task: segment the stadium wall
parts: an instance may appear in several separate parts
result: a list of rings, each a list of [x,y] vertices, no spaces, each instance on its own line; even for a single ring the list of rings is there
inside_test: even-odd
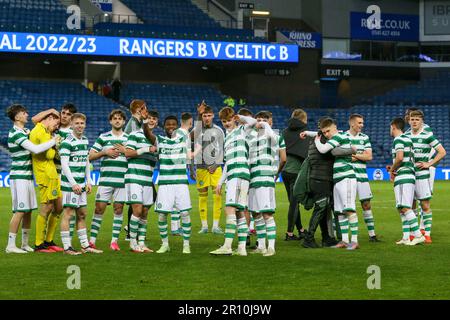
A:
[[[332,0],[322,0],[322,16],[323,38],[350,38],[350,12],[354,11],[361,12],[366,12],[366,10],[369,5],[377,5],[381,7],[383,13],[393,13],[404,14],[419,15],[419,1],[401,0],[395,1],[373,1],[347,0],[342,0],[338,1]],[[342,17],[342,19],[336,19],[336,17]]]
[[[265,0],[258,0],[255,4],[255,10],[266,10],[270,11],[272,17],[284,18],[291,19],[300,19],[302,14],[301,9],[301,1],[297,0],[285,0],[281,1]],[[250,1],[235,0],[235,8],[237,11],[240,2],[252,2]]]
[[[133,11],[120,1],[116,0],[113,0],[113,14],[116,15],[127,15],[134,16],[137,14]],[[118,22],[117,19],[112,21],[117,22]]]
[[[67,81],[82,81],[84,78],[84,62],[76,59],[71,60],[63,59],[60,57],[53,57],[47,60],[44,56],[20,55],[0,54],[0,76],[4,79],[8,78],[15,79],[43,79],[47,80],[64,79]],[[45,64],[46,60],[49,64]]]

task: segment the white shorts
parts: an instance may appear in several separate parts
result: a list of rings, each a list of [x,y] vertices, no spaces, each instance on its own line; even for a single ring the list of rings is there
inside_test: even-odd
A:
[[[432,196],[429,179],[416,179],[415,186],[415,193],[414,195],[417,200],[428,200],[432,198]]]
[[[248,198],[248,207],[250,212],[259,213],[275,213],[276,206],[275,195],[275,189],[272,187],[260,187],[258,188],[250,188]]]
[[[62,194],[63,207],[68,207],[77,208],[86,207],[87,205],[87,194],[85,191],[78,195],[73,192],[69,192],[63,191]]]
[[[99,186],[97,190],[96,198],[96,202],[103,202],[108,203],[108,204],[112,202],[117,203],[126,203],[127,201],[127,194],[125,188],[117,188],[105,186]],[[112,199],[113,201],[110,200]]]
[[[355,178],[347,178],[340,181],[335,184],[333,189],[334,207],[334,212],[341,213],[347,211],[356,211],[355,207],[356,195],[357,183]]]
[[[248,206],[248,201],[249,181],[244,179],[238,178],[234,178],[226,182],[226,197],[225,206],[234,207],[240,210],[245,210]]]
[[[153,190],[152,186],[143,186],[138,184],[132,183],[130,183],[125,186],[127,195],[126,200],[127,204],[141,204],[145,207],[149,207],[154,203],[153,194]]]
[[[429,182],[430,187],[431,191],[431,195],[433,192],[434,182],[435,178],[436,168],[432,166],[430,167],[429,168],[430,175]]]
[[[10,180],[10,187],[12,198],[12,212],[29,212],[33,210],[37,209],[37,203],[35,189],[33,180],[24,180],[21,179],[17,180]]]
[[[359,201],[363,201],[372,199],[373,197],[370,186],[369,182],[357,182],[357,192],[359,200]]]
[[[414,193],[415,185],[411,183],[408,183],[404,184],[395,185],[394,190],[396,202],[396,207],[399,208],[407,208],[411,209],[414,199]]]
[[[173,212],[174,210],[179,212],[188,211],[192,209],[190,197],[189,189],[188,185],[184,184],[176,184],[174,185],[163,185],[159,186],[158,191],[157,198],[155,206],[155,212],[168,214]]]

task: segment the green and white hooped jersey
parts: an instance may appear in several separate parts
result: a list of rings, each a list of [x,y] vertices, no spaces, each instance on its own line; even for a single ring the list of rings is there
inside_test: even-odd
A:
[[[58,129],[58,135],[64,140],[73,132],[72,128],[68,127],[66,128],[62,128]],[[54,159],[54,163],[55,163],[58,175],[62,174],[61,173],[61,166],[60,157],[55,157]]]
[[[415,184],[415,170],[413,150],[413,144],[410,138],[405,134],[403,134],[395,138],[394,137],[392,148],[392,155],[394,162],[396,157],[396,152],[403,151],[403,160],[401,165],[397,170],[397,174],[394,180],[394,186],[408,183]]]
[[[425,132],[429,132],[432,133],[432,130],[430,126],[424,123],[423,125],[423,129]],[[433,159],[434,159],[437,153],[433,148],[430,154],[428,162],[429,161]],[[410,128],[404,133],[408,135],[411,133],[411,128]],[[437,166],[437,164],[433,165],[436,166]]]
[[[107,156],[103,157],[101,161],[99,186],[104,186],[118,188],[125,188],[125,174],[127,170],[128,163],[126,157],[121,154],[117,158],[113,159]],[[95,142],[91,149],[99,152],[113,148],[117,144],[127,145],[128,134],[123,133],[119,136],[114,135],[111,130],[100,135]]]
[[[351,145],[355,147],[358,154],[361,154],[365,151],[371,149],[371,145],[369,137],[363,133],[358,133],[355,137],[347,130],[348,137],[349,135]],[[368,177],[366,169],[367,167],[365,161],[358,160],[351,163],[354,169],[356,176],[357,182],[369,182]]]
[[[333,166],[333,178],[334,184],[344,179],[349,178],[356,178],[355,172],[352,165],[351,160],[351,156],[339,156],[341,157],[336,157]],[[330,145],[333,149],[337,147],[347,148],[351,148],[350,137],[345,133],[339,132],[330,139],[325,143]]]
[[[186,139],[188,138],[189,134],[190,133],[186,130],[180,127],[181,128],[179,128],[175,130],[173,135],[177,138],[180,137],[180,136],[185,138]]]
[[[186,136],[178,136],[175,138],[171,138],[158,135],[157,138],[157,144],[159,159],[159,168],[158,185],[188,184],[186,165],[187,165],[187,153]]]
[[[274,176],[277,174],[278,170],[279,162],[280,164],[279,150],[286,149],[286,146],[284,138],[282,135],[275,134],[275,135],[277,138],[277,144],[275,148],[276,152],[275,153],[275,160],[273,166]]]
[[[128,159],[128,167],[125,176],[125,184],[134,183],[143,186],[152,186],[153,169],[154,169],[156,163],[155,159],[153,155],[149,153],[145,153],[140,156]],[[142,129],[141,129],[128,135],[128,139],[126,144],[126,148],[133,150],[138,150],[142,148],[148,148],[152,146],[151,142],[146,138]]]
[[[225,161],[227,168],[227,181],[228,181],[234,178],[240,178],[246,180],[250,180],[249,161],[249,147],[247,141],[247,137],[246,130],[244,125],[240,125],[227,134],[225,138],[224,151],[225,149]]]
[[[250,188],[267,187],[275,187],[274,176],[274,172],[273,170],[275,161],[275,157],[278,151],[279,138],[275,140],[268,136],[263,134],[264,130],[261,130],[261,132],[257,133],[256,137],[250,141],[249,153],[250,173]]]
[[[441,144],[435,137],[431,130],[426,130],[423,128],[419,133],[415,134],[411,130],[408,135],[411,140],[413,144],[414,161],[415,163],[422,162],[428,162],[432,156],[433,149],[437,149]],[[429,169],[422,169],[420,170],[416,169],[416,179],[428,179],[430,176]]]
[[[72,134],[69,134],[65,140],[61,144],[59,152],[61,157],[69,157],[69,168],[74,179],[77,184],[84,188],[86,184],[86,169],[88,158],[89,149],[88,146],[88,140],[84,135],[79,139]],[[72,192],[72,187],[67,177],[62,172],[61,181],[61,191]]]
[[[11,154],[12,161],[11,165],[10,174],[10,180],[33,180],[32,165],[32,157],[30,151],[22,147],[22,145],[29,137],[29,130],[25,128],[23,129],[16,126],[13,126],[8,135],[8,148]]]
[[[63,140],[67,138],[73,131],[71,127],[66,127],[68,128],[62,128],[58,129],[58,135],[62,137]]]

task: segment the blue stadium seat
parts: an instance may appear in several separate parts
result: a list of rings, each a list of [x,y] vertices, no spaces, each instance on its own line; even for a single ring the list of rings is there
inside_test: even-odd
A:
[[[0,30],[17,31],[24,31],[55,32],[68,31],[66,25],[67,14],[66,13],[66,8],[59,0],[38,0],[28,1],[0,0]]]

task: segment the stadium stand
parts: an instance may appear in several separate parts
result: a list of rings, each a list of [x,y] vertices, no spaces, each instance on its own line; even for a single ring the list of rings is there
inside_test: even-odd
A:
[[[140,37],[162,38],[181,39],[204,40],[218,41],[251,42],[268,42],[263,38],[253,36],[253,30],[245,29],[211,28],[206,29],[191,27],[187,27],[171,26],[173,27],[142,24],[114,23],[101,22],[94,25],[94,33],[98,35],[109,36]]]
[[[243,41],[260,42],[265,42],[266,40],[258,37],[254,37],[253,30],[247,29],[240,29],[222,28],[218,22],[211,18],[196,6],[189,0],[175,0],[171,1],[157,0],[150,1],[142,0],[123,0],[122,2],[137,14],[138,18],[143,21],[143,24],[99,22],[94,25],[94,33],[99,35],[139,37],[146,37],[184,39],[234,41],[239,42]]]
[[[69,30],[66,25],[67,14],[65,6],[59,0],[0,0],[0,30],[15,32],[79,33],[93,33],[97,35],[110,36],[144,37],[201,40],[210,40],[244,42],[266,42],[264,38],[255,37],[251,29],[238,29],[222,28],[219,23],[215,21],[188,0],[174,0],[169,2],[162,0],[151,1],[129,0],[123,2],[135,11],[144,24],[101,22],[95,24],[92,31],[84,29],[86,22],[82,21],[82,30]]]
[[[60,33],[69,31],[66,26],[66,8],[59,0],[0,0],[0,30],[4,30],[22,32],[34,31],[39,32],[51,32]]]
[[[373,98],[373,102],[376,104],[417,104],[421,105],[436,104],[447,104],[450,100],[450,92],[448,89],[450,86],[450,72],[446,71],[441,71],[434,77],[426,78],[414,84],[403,87],[393,89],[388,92],[387,93]]]
[[[0,80],[0,103],[4,108],[13,103],[23,103],[29,110],[31,115],[50,107],[58,108],[65,102],[74,102],[79,108],[80,112],[86,113],[88,117],[87,137],[92,145],[99,134],[110,129],[106,116],[113,109],[119,106],[113,102],[88,90],[79,83],[39,81],[20,81]],[[133,99],[139,98],[146,100],[150,109],[154,108],[159,111],[161,122],[167,115],[172,114],[180,117],[182,112],[188,111],[195,112],[198,103],[203,99],[217,110],[222,107],[225,96],[217,89],[210,85],[201,85],[138,83],[125,84],[122,90],[122,100],[127,104]],[[358,105],[348,109],[305,109],[308,114],[308,125],[311,130],[315,130],[319,118],[326,115],[335,118],[338,122],[339,128],[344,129],[348,128],[347,120],[350,113],[359,113],[365,116],[365,127],[364,132],[371,138],[373,149],[374,159],[371,163],[371,167],[382,167],[391,162],[391,144],[392,140],[389,134],[389,123],[392,118],[403,115],[408,105]],[[450,105],[416,105],[425,112],[426,117],[425,122],[429,124],[446,149],[450,151],[450,138],[446,135],[450,130]],[[248,107],[253,111],[268,110],[273,113],[274,121],[274,128],[282,130],[285,126],[286,121],[290,116],[291,110],[283,106],[275,106],[257,105]],[[10,158],[0,147],[0,171],[9,170]],[[0,123],[1,128],[7,128],[11,125],[9,119],[2,117]],[[445,157],[441,165],[450,166],[450,157]],[[2,135],[0,143],[6,146],[6,136]],[[216,115],[215,122],[220,125],[220,121]]]
[[[211,18],[197,7],[189,0],[173,0],[169,1],[163,0],[154,0],[150,1],[146,0],[122,0],[122,2],[137,14],[146,24],[172,26],[212,28],[220,28],[220,24]]]

